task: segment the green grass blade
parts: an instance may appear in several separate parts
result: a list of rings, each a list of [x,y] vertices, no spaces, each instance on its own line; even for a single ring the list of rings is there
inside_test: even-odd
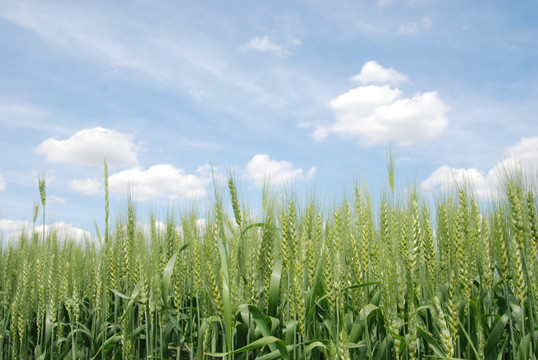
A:
[[[509,320],[509,316],[505,313],[496,323],[493,329],[490,333],[484,347],[484,352],[487,357],[498,345],[499,341],[503,335],[507,324]]]
[[[262,313],[257,307],[253,305],[248,305],[249,309],[253,317],[253,318],[261,333],[265,337],[272,337],[271,332]],[[279,350],[282,359],[289,359],[289,355],[285,343],[281,340],[279,341],[268,344],[271,350],[274,351]]]
[[[221,259],[222,285],[222,290],[223,312],[224,317],[225,337],[226,348],[230,354],[233,352],[232,331],[232,318],[230,286],[230,275],[229,256],[225,245],[223,241],[219,239],[218,243],[218,247]]]
[[[269,289],[268,306],[268,312],[269,316],[276,317],[277,315],[277,310],[280,299],[280,284],[281,280],[282,270],[283,263],[281,259],[276,260],[273,266],[273,270],[271,276],[271,280]]]
[[[175,252],[169,260],[163,272],[162,281],[161,280],[162,297],[163,305],[167,306],[169,297],[171,284],[171,278],[178,255],[182,251],[186,248],[188,244],[184,244],[180,249]]]

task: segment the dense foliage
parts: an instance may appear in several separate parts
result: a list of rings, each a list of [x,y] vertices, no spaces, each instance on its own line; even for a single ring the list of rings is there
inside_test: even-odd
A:
[[[132,201],[110,230],[108,226],[108,191],[106,195],[106,229],[99,243],[87,241],[85,245],[51,231],[43,237],[36,230],[33,237],[21,235],[19,243],[3,248],[0,258],[0,358],[75,359],[208,359],[218,357],[232,359],[448,359],[535,359],[538,353],[538,263],[537,259],[538,223],[534,193],[516,182],[508,183],[504,199],[481,208],[471,194],[463,189],[429,206],[412,190],[399,199],[391,193],[383,196],[375,207],[366,190],[358,186],[353,195],[332,206],[321,206],[316,200],[300,202],[291,196],[283,201],[264,193],[262,214],[251,214],[240,202],[232,177],[226,195],[216,197],[209,215],[201,220],[193,212],[180,215],[171,211],[163,224],[151,218],[149,230],[139,224]],[[39,181],[43,211],[46,199],[44,179]]]

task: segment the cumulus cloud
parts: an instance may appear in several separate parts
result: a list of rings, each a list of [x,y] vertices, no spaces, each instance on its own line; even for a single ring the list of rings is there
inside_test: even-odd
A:
[[[79,131],[69,138],[64,140],[59,140],[53,137],[46,140],[39,144],[35,150],[39,155],[44,155],[47,161],[58,163],[73,165],[96,166],[103,166],[103,160],[106,158],[108,165],[112,167],[123,166],[132,166],[138,164],[137,155],[138,147],[133,141],[132,135],[119,132],[115,130],[107,129],[99,127],[84,129]]]
[[[445,165],[436,170],[425,180],[421,184],[421,189],[428,191],[432,191],[437,188],[444,193],[461,187],[471,188],[479,198],[489,198],[489,192],[487,185],[488,181],[484,173],[474,168],[461,168],[457,169]]]
[[[504,159],[498,162],[486,173],[474,168],[454,168],[446,165],[442,166],[436,170],[426,179],[421,184],[421,188],[427,191],[431,191],[435,189],[445,192],[453,190],[463,186],[472,190],[479,199],[491,199],[497,197],[502,188],[503,180],[508,175],[519,174],[525,179],[535,179],[538,174],[538,136],[533,137],[522,138],[520,142],[514,146],[505,149]]]
[[[448,124],[448,120],[445,115],[449,108],[441,99],[436,91],[415,94],[412,98],[405,98],[401,90],[388,85],[407,80],[407,76],[398,72],[391,68],[385,68],[374,62],[368,62],[363,67],[360,73],[351,79],[363,83],[389,83],[385,85],[365,85],[352,89],[332,100],[329,104],[335,113],[335,120],[332,124],[318,126],[312,135],[316,140],[321,141],[331,134],[346,138],[358,139],[362,144],[370,146],[392,142],[396,142],[401,145],[409,145],[417,142],[430,140],[438,137]]]
[[[293,183],[295,181],[309,179],[313,177],[316,171],[316,167],[312,167],[305,173],[302,168],[294,168],[292,163],[283,160],[279,161],[271,160],[268,154],[257,154],[245,165],[245,173],[246,177],[252,179],[257,187],[262,187],[265,182],[274,185],[284,185]]]
[[[292,54],[287,48],[286,48],[281,45],[274,43],[269,40],[268,36],[264,36],[262,37],[255,37],[240,47],[241,50],[253,50],[261,52],[268,53],[275,55],[281,58],[284,58]],[[300,40],[294,38],[293,45],[300,45]]]
[[[176,168],[169,164],[157,164],[145,170],[139,167],[124,170],[113,174],[109,177],[109,187],[111,192],[124,193],[129,190],[137,200],[147,200],[157,198],[177,199],[184,198],[199,198],[206,195],[206,191],[205,187],[212,179],[203,173],[204,167],[200,167],[198,174],[186,174],[184,170]]]
[[[407,80],[407,75],[401,73],[397,71],[392,68],[385,68],[380,65],[374,61],[369,61],[364,64],[359,74],[355,75],[351,80],[360,82],[362,84],[378,83],[395,84],[402,82]]]
[[[0,192],[5,190],[6,186],[6,183],[2,176],[0,174]]]
[[[70,188],[85,195],[95,195],[101,193],[102,187],[101,182],[94,178],[89,179],[75,179],[70,182]]]
[[[534,137],[522,138],[520,142],[514,146],[508,147],[505,151],[505,155],[510,159],[518,160],[526,165],[536,165],[538,161],[538,136],[532,136]]]
[[[80,243],[84,243],[86,241],[96,241],[96,239],[91,236],[90,232],[70,224],[62,222],[57,222],[49,225],[45,225],[45,231],[47,234],[53,231],[57,233],[60,241],[67,240],[73,240]],[[22,234],[26,235],[29,239],[33,237],[32,230],[32,224],[28,221],[0,219],[0,232],[4,234],[4,239],[9,243],[16,243],[19,241]],[[42,237],[43,227],[37,224],[34,230]],[[8,245],[5,242],[4,245]]]

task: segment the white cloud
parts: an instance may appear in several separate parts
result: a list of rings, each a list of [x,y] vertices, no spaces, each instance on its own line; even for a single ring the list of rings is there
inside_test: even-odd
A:
[[[506,175],[511,175],[518,172],[525,179],[530,179],[535,182],[538,174],[538,136],[533,137],[522,138],[520,142],[514,146],[508,147],[505,151],[505,158],[497,163],[487,174],[476,169],[472,168],[464,168],[456,169],[446,165],[442,166],[436,170],[426,179],[421,184],[421,188],[427,191],[438,189],[444,192],[453,190],[462,186],[466,186],[473,190],[476,196],[481,199],[489,199],[497,197],[500,191],[502,192],[502,185]]]
[[[51,195],[47,195],[47,203],[51,203],[49,202],[64,204],[66,203],[66,200],[62,197],[53,194]]]
[[[408,24],[404,24],[399,26],[399,33],[403,35],[413,35],[418,33],[419,28],[417,24],[415,23],[412,23]]]
[[[30,104],[18,101],[14,101],[10,99],[0,98],[0,124],[4,124],[13,127],[23,128],[33,130],[49,133],[53,132],[58,133],[65,133],[66,129],[60,123],[57,116],[55,117],[55,121],[51,121],[52,114],[49,110]]]
[[[432,26],[433,22],[432,21],[429,17],[423,17],[421,21],[421,23],[422,29],[419,24],[415,23],[411,23],[403,24],[399,26],[399,33],[402,35],[414,35],[418,34],[421,30],[426,31],[430,30]]]
[[[514,146],[506,148],[505,155],[509,158],[516,159],[522,162],[526,165],[537,164],[538,160],[538,136],[532,136],[534,137],[522,138],[520,142]]]
[[[316,140],[321,141],[329,135],[334,134],[344,138],[351,138],[358,139],[362,144],[370,146],[392,142],[396,142],[401,145],[407,145],[436,138],[448,126],[448,120],[444,114],[450,109],[440,98],[437,92],[416,93],[412,98],[404,98],[401,90],[387,85],[367,85],[352,89],[332,100],[329,104],[335,113],[335,120],[332,124],[319,126],[312,135]],[[386,69],[374,62],[370,62],[364,65],[361,73],[352,79],[363,83],[374,82],[397,83],[408,78],[404,75],[399,73],[393,69]]]
[[[424,17],[422,20],[422,25],[424,30],[429,30],[432,26],[432,20],[428,17]]]
[[[252,179],[257,187],[262,187],[266,181],[273,185],[285,185],[293,183],[295,181],[309,179],[313,177],[316,171],[316,167],[310,168],[305,174],[302,168],[294,168],[292,163],[285,161],[277,161],[270,159],[269,155],[265,154],[257,154],[245,165],[245,173],[246,177]]]
[[[102,189],[101,182],[94,178],[90,179],[75,179],[70,182],[70,186],[72,189],[85,195],[95,195],[100,193]]]
[[[98,127],[88,129],[84,129],[79,131],[69,138],[65,140],[58,140],[54,137],[46,140],[39,144],[35,150],[39,154],[44,155],[47,161],[72,165],[103,166],[103,162],[106,157],[108,165],[112,167],[119,166],[130,166],[138,164],[137,155],[137,146],[133,141],[132,136],[117,131]]]
[[[0,192],[5,190],[6,188],[6,183],[2,176],[0,174]]]
[[[73,225],[62,222],[57,222],[49,225],[45,225],[45,231],[48,235],[51,231],[56,231],[60,241],[67,240],[75,240],[76,242],[83,243],[87,240],[92,241],[96,241],[96,239],[92,237],[89,231],[80,228]],[[32,238],[32,223],[27,221],[0,219],[0,231],[5,235],[4,240],[8,241],[3,243],[5,247],[9,243],[16,244],[20,239],[21,234],[25,234],[29,240]],[[38,224],[37,223],[34,230],[42,237],[43,229],[42,225]]]
[[[268,36],[264,36],[262,37],[256,37],[241,46],[240,49],[245,50],[254,50],[266,53],[270,53],[284,59],[292,53],[290,51],[281,45],[274,43],[269,40]],[[293,45],[300,45],[300,40],[294,38]]]
[[[159,164],[153,166],[146,170],[137,167],[118,172],[109,176],[109,187],[111,192],[124,193],[128,190],[132,192],[133,196],[139,200],[147,200],[157,198],[166,198],[170,199],[187,198],[199,198],[206,195],[206,191],[205,186],[209,183],[211,178],[199,173],[198,175],[190,174],[186,174],[183,169],[178,169],[169,164]]]
[[[391,0],[377,0],[378,5],[381,7],[385,7],[389,5],[390,1]]]
[[[0,123],[8,124],[14,126],[25,126],[26,119],[41,119],[48,115],[49,115],[47,111],[32,105],[26,104],[20,102],[6,101],[4,100],[0,102]],[[38,128],[42,129],[46,126],[43,124]],[[23,124],[19,124],[21,120],[23,120]]]
[[[359,74],[355,75],[351,80],[360,82],[362,84],[379,83],[392,84],[396,84],[407,80],[407,75],[400,73],[392,68],[385,68],[380,65],[375,61],[369,61],[364,64]]]
[[[435,171],[425,180],[421,184],[421,189],[428,191],[432,191],[437,188],[443,192],[447,192],[462,187],[467,187],[473,190],[479,198],[485,198],[489,197],[488,192],[487,179],[483,172],[473,168],[464,169],[464,168],[457,169],[447,166],[442,166]]]

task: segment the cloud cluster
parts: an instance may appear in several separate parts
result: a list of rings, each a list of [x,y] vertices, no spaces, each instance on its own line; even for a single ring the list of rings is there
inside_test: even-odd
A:
[[[421,184],[421,189],[428,191],[433,191],[434,189],[438,189],[443,192],[448,192],[461,187],[467,187],[473,190],[476,196],[482,199],[491,197],[487,179],[484,173],[474,168],[455,168],[445,165],[436,170],[425,180]]]
[[[146,169],[138,165],[137,149],[132,136],[113,130],[98,127],[80,130],[66,140],[59,140],[52,138],[44,141],[37,147],[36,152],[45,156],[46,160],[53,162],[74,165],[94,165],[102,167],[104,157],[110,165],[129,167],[109,174],[109,192],[117,194],[131,194],[138,200],[163,199],[184,199],[201,198],[207,195],[206,187],[216,175],[218,179],[220,174],[214,174],[210,165],[201,165],[194,174],[190,174],[182,169],[170,164],[156,164]],[[312,167],[305,173],[302,168],[295,168],[291,162],[273,160],[266,154],[257,154],[246,164],[242,173],[246,179],[252,180],[256,186],[261,187],[265,181],[274,185],[290,184],[295,181],[313,178],[316,168]],[[84,195],[94,195],[102,193],[104,185],[95,178],[72,179],[69,184],[71,189]],[[0,192],[4,186],[0,176]]]
[[[356,139],[365,145],[370,146],[395,142],[401,145],[408,145],[437,138],[449,123],[445,114],[449,109],[448,105],[444,103],[435,91],[415,94],[412,98],[403,98],[403,92],[398,88],[388,86],[392,84],[397,84],[407,80],[407,76],[391,68],[385,68],[373,61],[369,61],[363,66],[360,73],[351,79],[364,85],[350,90],[332,100],[329,104],[335,114],[335,121],[331,124],[317,127],[312,135],[316,140],[320,141],[332,134],[349,139]]]
[[[97,166],[102,166],[105,158],[108,165],[112,167],[138,165],[137,157],[138,147],[133,141],[133,136],[113,130],[99,127],[94,128],[84,129],[79,131],[69,138],[64,140],[59,140],[53,137],[46,140],[37,146],[35,150],[37,154],[44,155],[47,161],[63,164],[74,165]]]
[[[283,160],[281,161],[272,160],[267,154],[257,154],[245,165],[245,177],[253,180],[256,187],[261,187],[266,183],[277,186],[282,185],[287,185],[299,180],[303,180],[312,178],[316,171],[316,167],[312,167],[305,173],[302,168],[294,168],[292,163]]]
[[[472,190],[477,197],[484,200],[497,198],[502,190],[503,180],[508,176],[517,174],[524,179],[536,179],[538,172],[538,136],[532,137],[524,138],[516,145],[505,149],[504,159],[498,162],[486,173],[474,168],[454,168],[446,165],[442,166],[436,170],[426,179],[421,184],[421,188],[427,191],[438,189],[444,192],[453,190],[458,188],[464,186]]]
[[[130,190],[137,200],[148,200],[158,198],[178,199],[183,198],[200,198],[206,195],[206,186],[210,181],[210,177],[192,174],[187,174],[184,170],[176,168],[169,164],[157,164],[145,170],[139,167],[127,169],[113,174],[109,177],[109,186],[111,192],[120,193]]]
[[[87,230],[82,229],[70,224],[62,222],[56,222],[49,225],[45,225],[45,230],[47,234],[55,230],[59,237],[60,241],[64,239],[70,239],[80,243],[87,241],[96,241]],[[32,238],[32,224],[28,221],[14,220],[0,219],[0,233],[4,234],[7,243],[19,241],[21,234],[25,234],[28,238]],[[33,229],[42,237],[43,228],[40,224]]]

